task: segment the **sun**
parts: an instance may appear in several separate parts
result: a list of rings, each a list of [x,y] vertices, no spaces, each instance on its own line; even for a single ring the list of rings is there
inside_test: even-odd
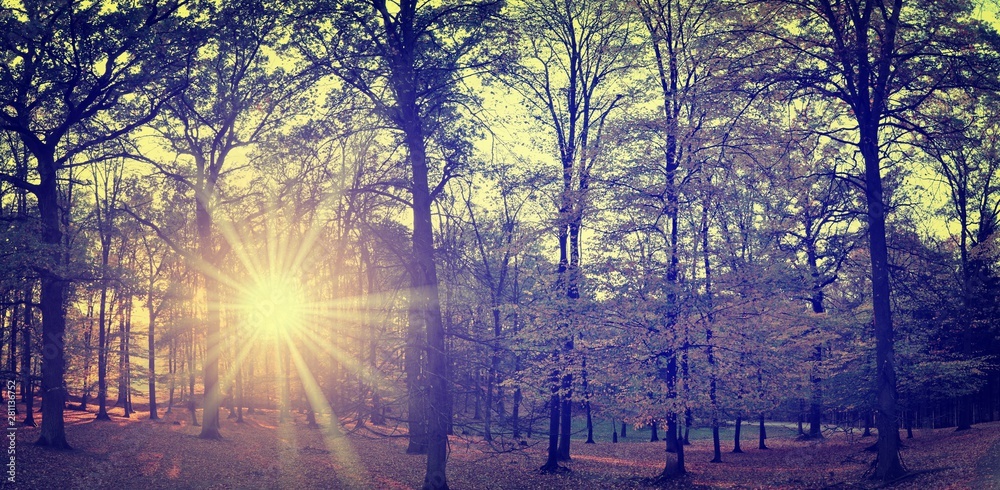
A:
[[[293,278],[284,276],[269,276],[256,279],[243,293],[242,305],[247,314],[248,326],[265,338],[283,337],[300,329],[306,320],[308,303],[301,283]]]

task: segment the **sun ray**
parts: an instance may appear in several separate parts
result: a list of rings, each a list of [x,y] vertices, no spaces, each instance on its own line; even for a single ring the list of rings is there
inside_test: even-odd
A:
[[[328,430],[323,432],[324,441],[331,454],[344,470],[344,474],[337,475],[350,488],[368,480],[364,468],[338,423],[331,423]],[[332,413],[331,420],[335,422],[338,418],[332,407],[328,402],[307,364],[290,336],[290,332],[286,332],[286,343],[296,370],[303,385],[307,399],[315,413]]]

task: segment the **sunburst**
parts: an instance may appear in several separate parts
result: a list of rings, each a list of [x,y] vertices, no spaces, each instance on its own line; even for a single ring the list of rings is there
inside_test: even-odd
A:
[[[265,276],[253,278],[251,285],[241,291],[241,298],[235,306],[237,310],[245,312],[245,324],[255,335],[264,340],[272,340],[282,338],[286,336],[295,337],[303,327],[307,319],[311,305],[305,294],[301,282],[294,277],[282,274],[278,275],[269,274]]]

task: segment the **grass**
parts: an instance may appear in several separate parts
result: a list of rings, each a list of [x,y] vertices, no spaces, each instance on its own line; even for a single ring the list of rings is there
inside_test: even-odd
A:
[[[630,423],[627,428],[627,437],[623,438],[621,434],[621,421],[615,421],[615,428],[619,433],[619,443],[650,442],[651,428],[647,426],[636,428]],[[789,424],[781,422],[765,422],[766,429],[768,438],[790,438],[798,435],[797,429]],[[605,419],[593,419],[595,442],[611,442],[613,438],[612,421]],[[758,437],[758,424],[743,422],[741,432],[741,445],[753,444],[756,448]],[[723,447],[731,446],[735,432],[734,421],[726,421],[720,429],[720,437]],[[703,426],[692,426],[689,433],[690,441],[711,440],[712,436],[711,427]],[[585,417],[574,417],[573,422],[573,440],[586,441],[587,435]],[[662,425],[658,430],[658,435],[661,442],[665,436]]]

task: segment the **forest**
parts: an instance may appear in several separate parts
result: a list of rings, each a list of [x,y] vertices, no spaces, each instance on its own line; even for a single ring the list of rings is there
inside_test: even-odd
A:
[[[711,488],[847,488],[891,485],[979,487],[975,473],[1000,481],[1000,167],[1000,4],[983,0],[0,0],[0,369],[8,412],[6,483],[64,488],[112,485],[195,488]],[[781,476],[800,466],[809,476]]]

